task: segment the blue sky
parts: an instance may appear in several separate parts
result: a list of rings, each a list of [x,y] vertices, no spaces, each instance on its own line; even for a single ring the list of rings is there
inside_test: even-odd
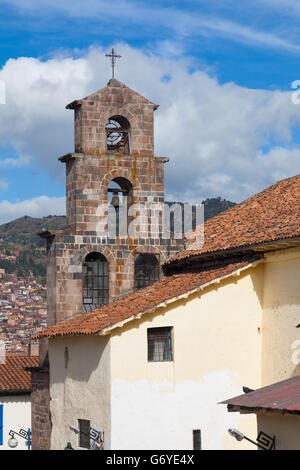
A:
[[[230,0],[142,1],[72,0],[0,0],[0,79],[6,84],[6,104],[0,104],[0,223],[26,214],[35,216],[64,212],[64,167],[56,161],[60,155],[73,150],[73,115],[64,109],[67,103],[103,87],[110,76],[109,64],[103,55],[114,45],[122,56],[117,69],[117,78],[161,105],[156,114],[156,154],[170,156],[170,162],[166,168],[166,194],[168,198],[197,202],[206,197],[221,196],[238,202],[277,180],[300,172],[300,107],[291,102],[291,83],[300,78],[300,2],[296,0],[250,0],[238,2]]]
[[[157,51],[160,42],[169,41],[174,45],[174,55],[190,55],[199,61],[199,65],[205,64],[217,70],[220,82],[233,81],[241,85],[253,88],[264,88],[277,87],[288,89],[300,62],[299,28],[300,4],[297,0],[282,2],[275,0],[250,0],[239,2],[228,0],[157,1],[147,2],[116,1],[112,4],[108,1],[87,0],[84,4],[77,0],[73,1],[13,0],[6,1],[0,0],[1,9],[0,30],[0,64],[4,65],[9,58],[28,57],[40,57],[45,60],[60,50],[79,50],[87,48],[92,44],[99,44],[104,47],[109,47],[112,43],[122,41],[140,49]]]

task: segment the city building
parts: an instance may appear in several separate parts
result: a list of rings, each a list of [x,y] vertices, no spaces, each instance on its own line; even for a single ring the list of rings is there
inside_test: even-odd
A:
[[[24,368],[38,366],[38,356],[18,355],[14,354],[1,357],[0,366],[0,450],[10,450],[8,442],[13,436],[15,431],[18,444],[15,450],[25,450],[27,447],[26,440],[16,434],[25,435],[31,427],[31,375],[29,371]]]

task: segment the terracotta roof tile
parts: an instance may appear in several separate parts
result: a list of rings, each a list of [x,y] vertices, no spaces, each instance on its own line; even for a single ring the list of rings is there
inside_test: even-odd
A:
[[[129,318],[152,310],[159,305],[168,300],[198,288],[214,280],[219,279],[249,265],[249,261],[239,261],[224,266],[208,268],[199,272],[193,273],[190,272],[177,274],[164,278],[148,287],[130,294],[91,312],[81,315],[75,317],[50,327],[37,334],[34,338],[51,337],[70,335],[86,335],[98,333],[103,330]]]
[[[298,412],[300,415],[300,376],[296,376],[289,379],[281,381],[276,383],[259,389],[249,393],[244,394],[222,402],[221,404],[226,404],[230,407],[235,407],[245,409],[251,409],[255,410],[264,409],[294,413]]]
[[[293,177],[282,180],[239,204],[206,221],[204,225],[204,245],[201,247],[201,237],[196,235],[201,233],[199,228],[192,234],[195,239],[187,249],[181,252],[166,263],[174,263],[187,258],[241,247],[247,247],[277,240],[282,240],[300,236],[300,175]]]
[[[31,356],[19,355],[6,355],[4,364],[0,364],[0,394],[5,394],[22,393],[20,392],[29,393],[31,390],[31,376],[30,372],[24,370],[24,367],[31,367],[38,366],[39,360],[38,356]]]

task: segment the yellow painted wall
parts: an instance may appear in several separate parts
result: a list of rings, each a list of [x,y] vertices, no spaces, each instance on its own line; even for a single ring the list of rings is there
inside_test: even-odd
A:
[[[258,414],[257,418],[258,426],[258,431],[263,431],[271,436],[275,435],[276,441],[276,450],[300,450],[300,416],[289,415],[287,414],[283,416],[278,413],[267,414],[263,413],[264,414]]]
[[[265,273],[263,303],[263,322],[262,326],[263,348],[262,365],[263,385],[267,385],[300,374],[300,328],[295,328],[300,322],[300,248],[294,248],[266,255],[264,269]]]
[[[257,432],[256,416],[227,412],[226,406],[217,403],[242,393],[242,385],[255,388],[299,374],[300,346],[300,328],[295,328],[300,322],[300,249],[289,249],[265,255],[265,262],[243,272],[239,276],[224,280],[186,298],[181,299],[111,331],[106,336],[68,337],[50,341],[51,391],[51,408],[53,424],[52,447],[57,448],[69,440],[75,448],[78,439],[69,429],[70,424],[77,425],[77,418],[90,419],[106,431],[106,448],[119,449],[192,449],[192,429],[202,429],[202,449],[254,449],[247,441],[237,442],[227,434],[228,427],[236,427],[255,440]],[[147,328],[173,326],[173,362],[147,363]],[[70,361],[68,371],[64,370],[63,355],[65,346],[69,347]]]
[[[256,417],[228,413],[226,406],[216,404],[220,401],[242,393],[242,385],[257,388],[261,385],[261,311],[262,307],[263,265],[259,265],[234,278],[228,280],[160,309],[111,332],[112,413],[111,422],[112,431],[111,442],[112,448],[120,449],[133,448],[192,449],[192,429],[201,429],[203,449],[252,448],[246,442],[238,443],[227,434],[228,427],[239,427],[251,436],[256,438]],[[161,363],[147,363],[147,328],[169,326],[173,327],[174,361]]]
[[[64,449],[67,442],[71,442],[73,449],[78,448],[78,438],[74,431],[70,430],[70,426],[78,427],[78,419],[91,420],[91,426],[105,431],[105,440],[106,448],[110,448],[110,364],[109,337],[91,336],[74,337],[70,336],[49,341],[50,379],[50,407],[52,424],[51,449],[56,450]],[[69,357],[68,367],[66,369],[64,352],[67,346]]]

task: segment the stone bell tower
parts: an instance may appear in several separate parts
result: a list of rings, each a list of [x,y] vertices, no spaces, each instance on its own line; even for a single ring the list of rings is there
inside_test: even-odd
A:
[[[66,201],[67,229],[60,232],[45,232],[41,234],[47,241],[48,252],[47,277],[48,307],[48,325],[52,324],[96,308],[137,288],[141,288],[158,279],[161,275],[160,265],[183,248],[183,240],[163,234],[162,224],[164,196],[164,165],[169,158],[154,156],[154,112],[158,106],[115,79],[111,79],[105,88],[87,97],[70,103],[66,108],[74,110],[75,124],[75,151],[59,158],[66,166]],[[115,223],[110,225],[110,214],[115,211]]]
[[[154,112],[158,106],[116,80],[112,78],[105,88],[87,97],[70,103],[67,108],[75,111],[75,151],[59,158],[66,168],[66,202],[67,228],[62,231],[45,231],[39,234],[47,241],[47,300],[48,326],[82,313],[88,312],[129,292],[149,285],[162,275],[160,267],[169,258],[184,248],[182,238],[172,236],[163,228],[162,219],[164,215],[164,165],[169,159],[154,156]],[[32,445],[35,450],[49,448],[51,431],[48,349],[47,342],[43,340],[40,344],[40,366],[32,370]]]

